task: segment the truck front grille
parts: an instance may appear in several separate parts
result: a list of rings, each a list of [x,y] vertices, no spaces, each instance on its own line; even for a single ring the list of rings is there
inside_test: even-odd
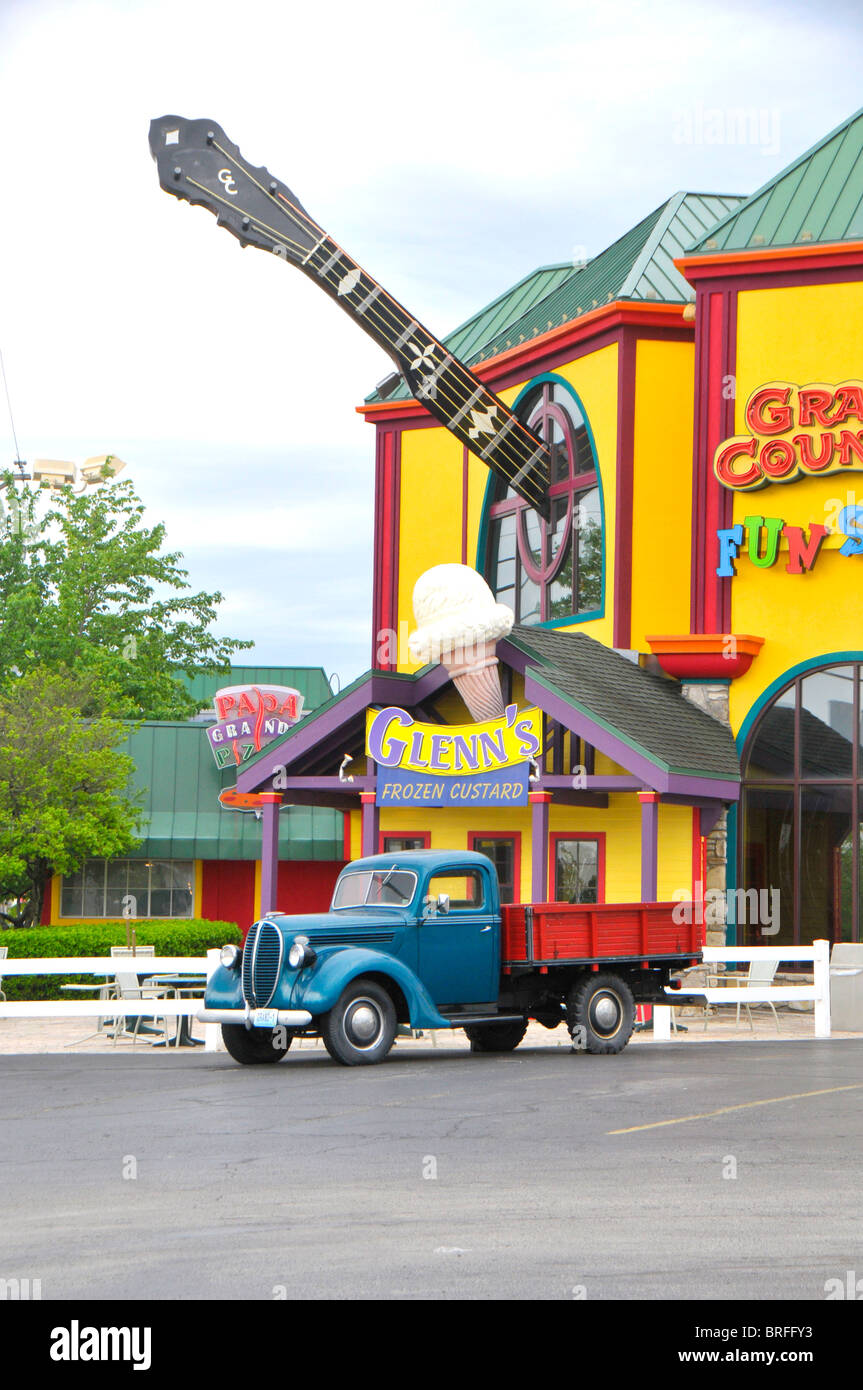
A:
[[[266,1007],[272,999],[281,970],[283,954],[283,938],[277,927],[267,920],[252,925],[247,936],[243,954],[242,979],[244,999],[252,1007]]]

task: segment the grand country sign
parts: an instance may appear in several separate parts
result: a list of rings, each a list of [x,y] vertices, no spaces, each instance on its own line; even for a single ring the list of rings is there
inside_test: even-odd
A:
[[[285,732],[302,717],[304,696],[294,688],[263,684],[223,688],[215,693],[214,704],[217,722],[206,729],[207,738],[219,769],[232,765],[241,765],[268,743]]]
[[[519,711],[512,703],[500,719],[463,725],[424,724],[414,721],[410,714],[397,706],[368,711],[366,726],[366,753],[378,766],[376,801],[378,805],[452,805],[519,806],[527,805],[530,761],[538,755],[542,745],[542,711],[535,707]]]
[[[836,385],[817,383],[801,387],[781,381],[764,384],[750,395],[743,415],[748,433],[725,440],[715,451],[713,466],[716,477],[725,487],[737,491],[754,490],[776,482],[791,482],[806,476],[821,476],[847,469],[863,469],[863,381],[849,380]]]

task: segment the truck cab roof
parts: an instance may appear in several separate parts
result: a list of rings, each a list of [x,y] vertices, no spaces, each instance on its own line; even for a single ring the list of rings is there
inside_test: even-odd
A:
[[[361,869],[370,870],[394,867],[408,869],[420,874],[437,869],[446,869],[456,866],[486,868],[493,867],[488,857],[475,851],[459,850],[412,850],[379,854],[352,861],[343,868],[342,873]]]

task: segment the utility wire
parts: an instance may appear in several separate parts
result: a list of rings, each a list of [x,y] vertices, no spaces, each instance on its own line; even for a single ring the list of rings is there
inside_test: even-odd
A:
[[[2,350],[0,350],[0,374],[2,374],[10,421],[15,447],[15,463],[19,465],[22,463],[15,427],[10,396],[3,358]]]

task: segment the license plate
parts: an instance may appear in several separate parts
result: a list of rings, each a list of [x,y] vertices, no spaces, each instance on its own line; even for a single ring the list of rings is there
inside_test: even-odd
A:
[[[252,1021],[255,1027],[268,1028],[275,1029],[278,1025],[278,1014],[276,1009],[257,1009],[253,1014]]]

